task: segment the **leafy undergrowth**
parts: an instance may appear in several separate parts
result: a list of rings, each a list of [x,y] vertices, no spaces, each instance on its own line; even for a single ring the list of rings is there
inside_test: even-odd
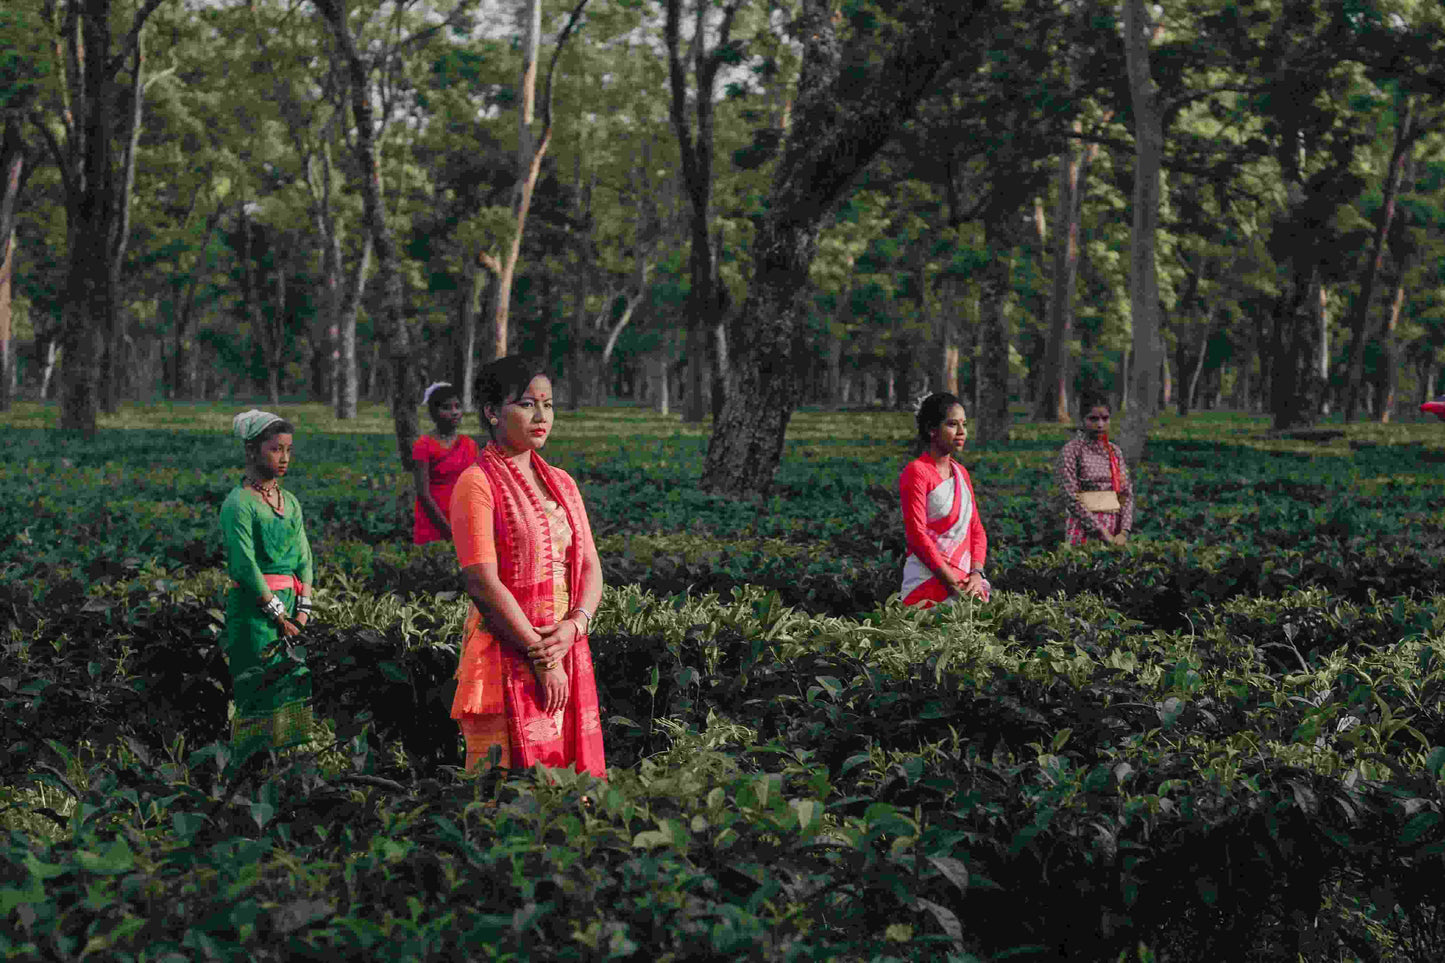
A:
[[[319,623],[303,637],[319,718],[312,746],[274,758],[234,759],[225,743],[230,692],[219,645],[225,584],[210,529],[236,453],[209,435],[115,432],[88,446],[35,432],[25,461],[0,467],[18,497],[0,515],[0,903],[0,950],[14,959],[417,959],[1416,960],[1445,958],[1441,769],[1445,769],[1445,615],[1428,443],[1359,431],[1328,451],[1261,440],[1250,425],[1216,421],[1209,439],[1164,433],[1143,470],[1140,536],[1126,552],[1059,550],[1047,514],[1047,458],[1063,434],[1029,427],[1016,443],[969,459],[990,531],[994,602],[920,614],[891,601],[903,551],[891,487],[905,450],[876,417],[801,416],[775,498],[745,507],[692,492],[702,439],[653,431],[657,418],[590,416],[613,440],[558,452],[584,485],[610,584],[592,636],[611,767],[608,783],[561,772],[462,774],[449,681],[466,606],[446,551],[404,545],[384,437],[298,434],[314,473],[295,478],[321,562]]]

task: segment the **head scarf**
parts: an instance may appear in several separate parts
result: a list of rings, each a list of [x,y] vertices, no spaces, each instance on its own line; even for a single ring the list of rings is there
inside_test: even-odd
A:
[[[251,409],[237,415],[233,419],[233,432],[243,443],[252,441],[272,424],[283,420],[279,415],[255,409]]]
[[[431,384],[425,391],[422,400],[424,405],[429,405],[430,396],[439,389],[452,387],[451,383],[443,381]]]

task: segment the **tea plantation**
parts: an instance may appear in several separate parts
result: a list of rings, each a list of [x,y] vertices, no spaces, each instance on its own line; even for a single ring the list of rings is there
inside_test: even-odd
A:
[[[1445,425],[1358,426],[1323,442],[1270,439],[1261,420],[1204,413],[1159,424],[1137,477],[1142,507],[1127,550],[1062,550],[1049,470],[1065,428],[1020,425],[1013,443],[966,454],[990,539],[994,601],[923,614],[894,601],[904,548],[895,484],[911,432],[906,413],[803,413],[795,418],[774,496],[764,504],[733,503],[695,490],[706,436],[655,414],[614,408],[562,414],[547,454],[582,484],[610,586],[592,630],[612,778],[605,783],[563,772],[463,774],[448,698],[465,605],[447,549],[409,546],[410,497],[382,411],[343,425],[308,405],[279,409],[299,424],[289,488],[301,498],[319,563],[319,622],[304,635],[321,725],[309,750],[241,762],[227,751],[228,680],[218,645],[225,585],[214,519],[241,466],[225,408],[127,410],[88,444],[52,431],[55,410],[21,405],[0,423],[0,949],[8,959],[225,960],[840,960],[1419,961],[1445,958],[1445,567]]]

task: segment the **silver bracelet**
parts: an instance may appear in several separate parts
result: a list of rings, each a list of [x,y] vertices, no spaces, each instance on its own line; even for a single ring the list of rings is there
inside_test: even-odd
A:
[[[263,609],[273,620],[280,621],[284,619],[286,614],[284,606],[277,596],[272,595],[268,601],[263,605]]]
[[[586,624],[583,628],[584,634],[590,629],[590,624],[593,619],[592,614],[584,607],[579,605],[574,607],[572,611],[578,612],[586,618]]]

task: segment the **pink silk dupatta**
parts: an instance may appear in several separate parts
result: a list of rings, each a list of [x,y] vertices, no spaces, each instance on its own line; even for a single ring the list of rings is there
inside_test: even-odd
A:
[[[489,632],[474,605],[466,628],[452,717],[505,715],[510,743],[509,768],[518,769],[540,764],[552,767],[571,766],[605,779],[606,769],[595,680],[587,635],[580,636],[561,661],[570,682],[569,700],[560,712],[548,714],[538,704],[539,687],[526,656],[501,643]],[[553,577],[554,551],[550,527],[540,499],[512,462],[489,444],[477,460],[492,489],[494,533],[499,579],[510,591],[533,626],[550,626],[567,613],[556,611]],[[566,561],[569,597],[581,597],[582,562],[594,543],[580,494],[571,478],[533,453],[533,464],[545,487],[562,507],[573,532],[572,548]]]

